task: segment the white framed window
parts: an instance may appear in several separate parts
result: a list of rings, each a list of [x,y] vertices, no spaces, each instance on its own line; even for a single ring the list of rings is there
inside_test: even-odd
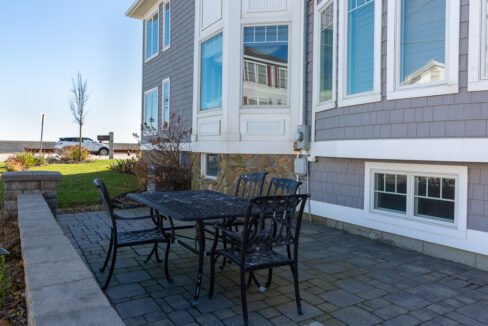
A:
[[[212,109],[217,109],[222,107],[222,90],[223,72],[222,68],[223,62],[223,33],[219,33],[201,42],[200,50],[200,111],[204,111]]]
[[[336,103],[337,73],[336,74],[337,64],[337,0],[327,0],[315,5],[314,20],[314,57],[319,59],[314,61],[313,85],[314,107],[315,112],[321,111],[335,107]]]
[[[488,90],[488,37],[488,1],[484,0],[471,0],[469,3],[470,16],[469,17],[469,41],[468,76],[468,91],[481,91]]]
[[[396,99],[451,94],[459,92],[459,34],[460,0],[452,0],[395,0],[389,2],[388,13],[388,31],[387,54],[387,99]]]
[[[163,5],[163,15],[164,19],[163,36],[163,51],[164,51],[170,48],[171,44],[171,1],[167,0]]]
[[[433,232],[450,234],[457,237],[464,236],[467,228],[467,167],[461,166],[453,166],[371,162],[366,162],[365,169],[365,191],[364,208],[370,218],[383,223],[397,225],[402,227],[417,228],[427,231],[432,228]]]
[[[158,128],[158,88],[156,87],[149,90],[144,93],[144,101],[143,122],[143,132],[150,133],[157,132]]]
[[[339,40],[338,85],[338,106],[348,106],[367,103],[376,102],[381,100],[381,63],[382,19],[382,0],[346,0],[340,1],[339,16],[339,33],[342,37]]]
[[[289,25],[268,25],[264,26],[243,26],[243,53],[242,101],[242,106],[275,107],[279,107],[288,106],[289,100],[288,84],[289,62]],[[267,99],[266,101],[260,99]]]
[[[218,154],[202,153],[201,156],[201,176],[205,179],[216,180],[220,169],[220,165],[219,167],[220,161],[219,156]]]
[[[163,129],[167,129],[169,127],[170,119],[170,79],[168,78],[164,80],[163,79],[162,86],[162,120],[161,118]]]
[[[159,13],[158,11],[145,20],[145,60],[146,62],[157,56],[159,52]]]

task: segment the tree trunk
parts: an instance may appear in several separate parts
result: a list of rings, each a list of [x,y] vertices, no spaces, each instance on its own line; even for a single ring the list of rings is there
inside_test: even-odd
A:
[[[82,154],[81,156],[82,148],[82,125],[80,122],[79,127],[79,152],[78,161],[82,161],[81,160]]]

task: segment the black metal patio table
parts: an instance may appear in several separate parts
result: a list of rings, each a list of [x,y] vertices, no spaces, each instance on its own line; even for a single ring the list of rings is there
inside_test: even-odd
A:
[[[198,250],[193,248],[185,242],[176,240],[180,244],[194,253],[198,254],[198,268],[197,281],[192,304],[195,305],[198,303],[202,280],[204,256],[206,255],[205,246],[205,221],[229,218],[236,218],[244,216],[248,205],[249,200],[213,191],[205,190],[199,191],[159,192],[154,192],[132,193],[127,195],[128,198],[156,210],[159,214],[168,218],[184,222],[194,222],[196,227],[196,239],[198,242]],[[183,226],[181,227],[174,227],[173,230],[193,228],[193,226]]]

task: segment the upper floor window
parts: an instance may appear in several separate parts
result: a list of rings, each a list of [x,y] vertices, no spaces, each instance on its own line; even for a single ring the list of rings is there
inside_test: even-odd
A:
[[[355,0],[348,0],[349,4],[347,15],[348,24],[347,29],[348,48],[347,55],[347,95],[370,92],[374,89],[374,19],[374,0],[359,1]]]
[[[204,42],[201,45],[201,62],[200,85],[200,110],[204,111],[205,110],[222,107],[222,32]]]
[[[470,0],[469,5],[470,14],[469,21],[469,56],[468,79],[468,91],[479,91],[488,90],[488,0]]]
[[[336,23],[337,19],[336,14],[336,0],[320,1],[316,6],[315,13],[314,56],[318,59],[314,68],[314,91],[313,91],[315,111],[329,109],[335,106],[336,94],[336,68],[337,64],[336,41],[336,33],[337,35]]]
[[[162,119],[163,129],[167,129],[169,127],[170,119],[170,79],[168,78],[163,81],[162,87],[163,91],[162,98]]]
[[[288,25],[281,25],[277,26],[264,26],[244,27],[243,68],[243,88],[242,92],[243,96],[242,103],[245,106],[287,106],[289,101],[288,98],[288,56]]]
[[[167,1],[164,5],[164,37],[163,41],[164,47],[163,45],[163,50],[170,48],[171,40],[171,5],[170,1]]]
[[[450,25],[459,25],[459,1],[437,0],[426,1],[422,0],[397,0],[391,2],[391,8],[389,8],[389,23],[392,27],[389,31],[388,54],[389,66],[388,85],[388,99],[446,94],[457,92],[457,63],[459,59],[457,46],[453,48],[452,43],[458,44],[459,33],[454,30],[460,27],[450,29]],[[457,7],[458,15],[453,17],[451,13]],[[453,64],[456,68],[455,72],[451,69]]]
[[[159,51],[159,13],[156,13],[151,17],[147,19],[145,23],[146,27],[145,44],[146,42],[145,56],[146,60],[149,60],[157,55]]]
[[[339,20],[341,22],[340,33],[343,37],[339,39],[339,48],[340,52],[339,57],[339,106],[345,106],[381,101],[380,88],[381,44],[381,0],[348,0],[346,1],[341,1],[342,6],[339,12],[341,16]]]
[[[148,132],[153,132],[158,130],[158,90],[159,89],[155,88],[144,93],[144,114],[143,121],[144,127],[143,129]]]

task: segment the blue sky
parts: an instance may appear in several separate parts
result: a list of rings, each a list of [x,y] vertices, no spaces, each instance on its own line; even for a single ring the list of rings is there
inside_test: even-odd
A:
[[[5,1],[0,12],[0,140],[38,140],[40,135],[40,113],[46,113],[45,140],[57,140],[58,136],[77,136],[77,126],[73,121],[68,102],[72,79],[79,70],[87,80],[90,95],[87,120],[84,129],[84,136],[93,137],[114,130],[116,141],[135,142],[131,134],[140,128],[142,48],[142,23],[124,15],[134,0],[29,0],[25,1]]]

